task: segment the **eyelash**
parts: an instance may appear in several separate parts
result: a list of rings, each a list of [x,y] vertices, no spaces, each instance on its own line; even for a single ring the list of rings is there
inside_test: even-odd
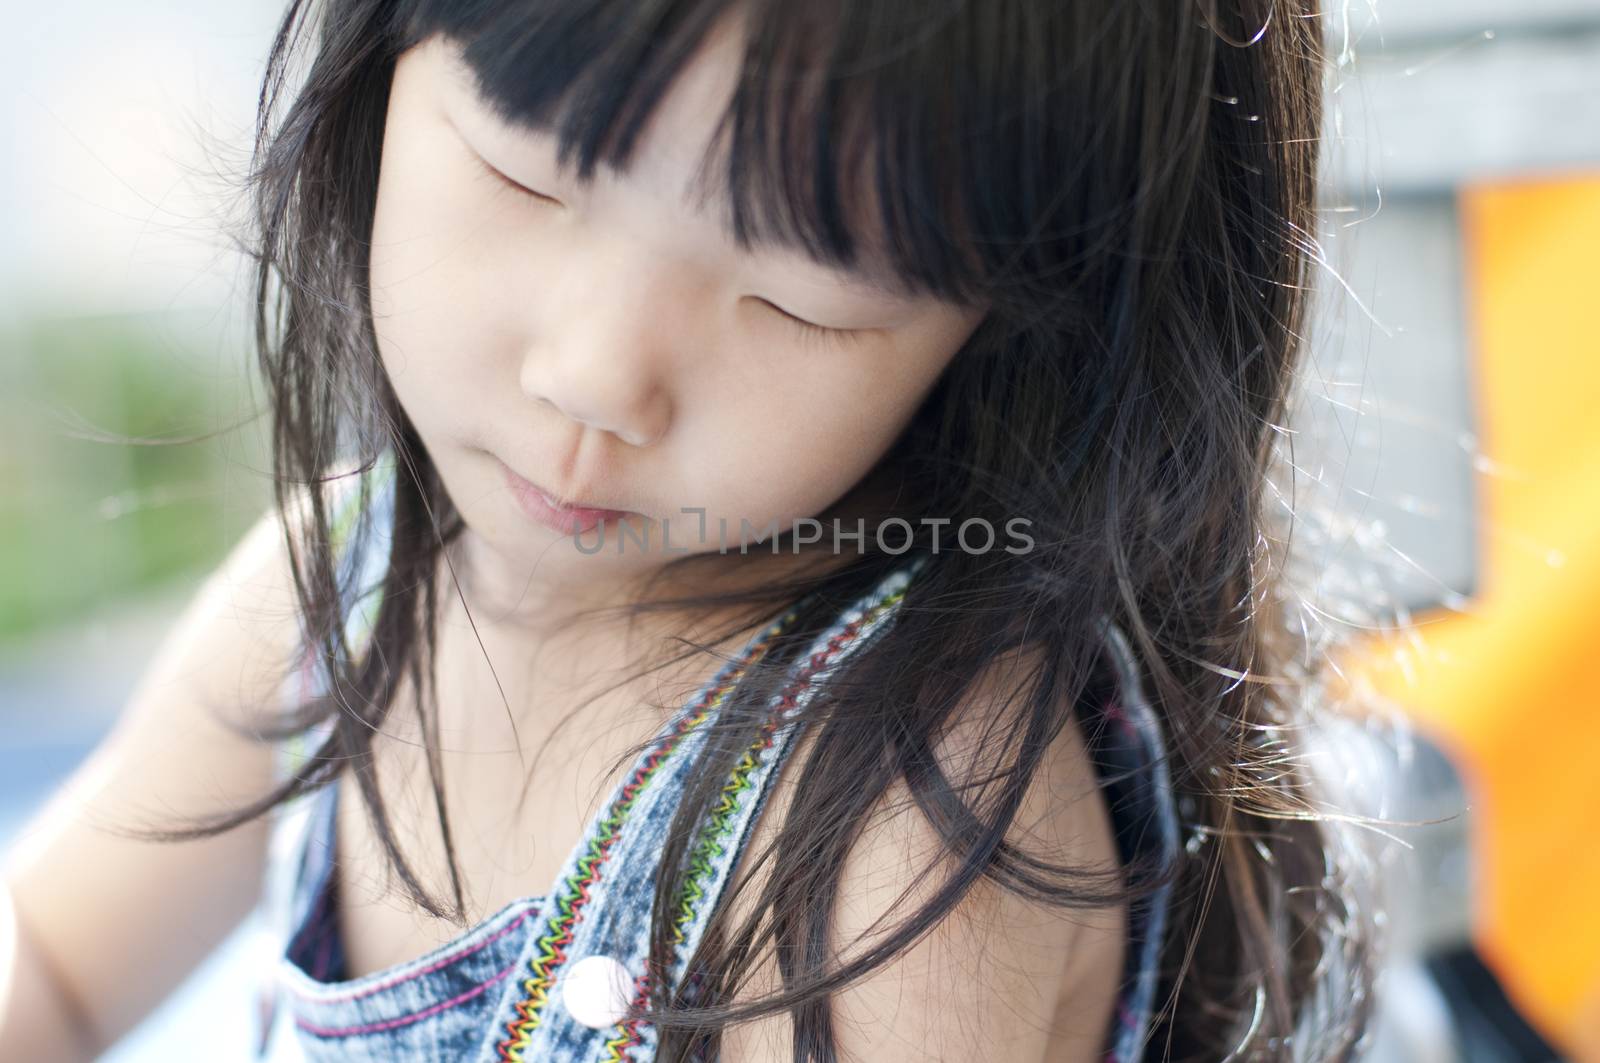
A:
[[[506,187],[513,191],[532,198],[537,201],[557,206],[564,205],[555,198],[527,187],[515,181],[491,165],[479,155],[473,152],[473,157],[485,172]]]
[[[810,341],[846,345],[860,341],[863,330],[830,328],[807,321],[792,314],[773,303],[763,299],[763,303],[795,326],[803,337]]]

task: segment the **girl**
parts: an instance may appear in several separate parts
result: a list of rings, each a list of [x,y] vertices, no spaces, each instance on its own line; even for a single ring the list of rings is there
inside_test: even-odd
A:
[[[1174,6],[1033,0],[908,4],[882,0],[476,0],[296,0],[270,55],[254,169],[258,336],[272,412],[277,505],[201,594],[105,746],[45,816],[9,874],[14,926],[4,1041],[8,1058],[69,1058],[111,1044],[256,901],[261,872],[285,952],[263,1007],[263,1052],[315,1060],[1344,1059],[1354,1054],[1366,1001],[1362,938],[1334,836],[1318,822],[1299,755],[1305,726],[1274,606],[1283,539],[1262,504],[1304,318],[1321,98],[1318,13],[1296,0]]]

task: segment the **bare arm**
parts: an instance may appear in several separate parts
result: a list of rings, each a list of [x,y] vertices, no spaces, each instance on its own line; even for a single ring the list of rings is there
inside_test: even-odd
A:
[[[41,953],[30,930],[18,922],[8,888],[0,880],[0,998],[5,1010],[0,1016],[0,1045],[4,1046],[8,1058],[25,1059],[88,1060],[93,1058],[94,1046],[81,1018],[56,987],[59,977],[47,968],[48,958]]]
[[[112,732],[27,827],[6,858],[4,877],[10,902],[0,914],[0,1059],[86,1059],[110,1046],[154,1008],[257,902],[270,824],[264,819],[198,842],[152,842],[122,836],[115,829],[170,826],[223,811],[263,795],[271,783],[271,747],[224,725],[272,703],[274,687],[294,649],[297,630],[281,524],[270,515],[262,519],[203,586],[150,665]]]

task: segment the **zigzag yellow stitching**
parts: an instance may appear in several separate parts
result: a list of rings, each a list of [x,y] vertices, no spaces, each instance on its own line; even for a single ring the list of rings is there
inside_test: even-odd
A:
[[[751,788],[749,777],[757,766],[763,753],[772,746],[776,729],[781,721],[796,704],[800,693],[841,649],[854,639],[861,629],[904,597],[904,588],[890,593],[830,639],[826,647],[812,655],[805,668],[785,692],[777,708],[765,725],[761,736],[749,749],[731,774],[691,860],[691,873],[679,898],[679,912],[673,926],[673,940],[678,946],[684,942],[684,930],[694,919],[698,905],[705,895],[704,881],[713,873],[712,859],[723,854],[722,841],[732,831],[731,818],[739,803],[738,796]],[[604,1063],[628,1063],[630,1049],[639,1043],[640,1035],[637,1021],[628,1020],[618,1024],[619,1033],[607,1042]],[[642,1005],[648,1000],[650,981],[648,973],[637,981],[635,1003]]]
[[[716,687],[706,693],[697,709],[686,716],[674,733],[662,742],[630,780],[591,840],[589,848],[558,902],[558,915],[551,923],[550,931],[539,940],[537,956],[529,963],[534,973],[522,983],[525,995],[516,1007],[516,1018],[506,1024],[508,1036],[496,1045],[503,1063],[523,1063],[523,1055],[542,1020],[542,1013],[555,972],[566,959],[565,947],[571,943],[577,912],[588,902],[590,886],[598,880],[599,872],[637,796],[660,765],[675,748],[682,736],[703,722],[725,698],[751,663],[760,657],[775,636],[795,618],[792,611],[770,625]]]

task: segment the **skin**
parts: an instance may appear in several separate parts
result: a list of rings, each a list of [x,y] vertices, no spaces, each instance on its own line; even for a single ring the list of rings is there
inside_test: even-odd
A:
[[[386,119],[370,264],[374,326],[384,367],[467,526],[439,576],[443,608],[436,646],[439,736],[459,862],[479,913],[548,887],[625,747],[646,739],[719,662],[704,655],[630,679],[675,649],[665,636],[704,633],[677,616],[648,614],[627,624],[588,612],[624,602],[668,557],[659,547],[664,522],[673,521],[673,548],[716,554],[721,520],[736,544],[742,520],[756,529],[853,512],[861,484],[983,317],[982,308],[886,294],[870,274],[827,268],[784,248],[740,249],[725,229],[726,201],[698,178],[739,65],[737,25],[716,29],[655,110],[625,173],[603,168],[587,184],[559,165],[553,135],[506,124],[480,95],[456,45],[436,36],[397,57]],[[383,881],[383,858],[347,779],[339,833],[348,875],[374,874],[345,891],[348,950],[354,969],[377,970],[459,935],[460,927],[419,914]],[[505,483],[504,465],[560,498],[633,513],[625,521],[657,548],[580,552],[570,535],[530,521]],[[415,712],[401,704],[373,743],[398,793],[394,815],[425,808],[426,767]],[[796,562],[794,556],[735,552],[717,557],[719,587],[769,579]],[[441,871],[446,858],[426,814],[400,832],[415,840],[420,866]],[[703,507],[709,536],[697,542],[698,519],[680,510]],[[740,631],[716,647],[731,653],[749,633]],[[662,583],[658,594],[703,589]],[[785,314],[831,331],[819,335]]]
[[[564,536],[529,523],[505,489],[498,459],[560,496],[634,512],[644,528],[688,505],[755,524],[841,511],[983,315],[980,309],[886,298],[853,278],[783,254],[739,252],[687,189],[734,66],[733,36],[716,34],[659,108],[632,169],[581,186],[557,170],[546,139],[496,124],[443,42],[429,42],[400,57],[390,103],[372,255],[373,309],[384,366],[469,527],[442,588],[469,590],[473,617],[444,616],[437,650],[441,762],[471,919],[545,889],[615,778],[618,756],[657,729],[641,704],[676,704],[705,677],[708,662],[596,694],[629,655],[613,640],[572,636],[577,609],[610,601],[659,558],[580,554]],[[0,1058],[91,1059],[145,1016],[257,901],[267,846],[267,820],[182,846],[153,844],[105,831],[230,810],[268,789],[272,752],[217,710],[273,704],[300,635],[285,539],[304,532],[271,512],[204,586],[155,659],[112,734],[24,832],[28,842],[7,854],[0,914]],[[1121,969],[1122,911],[1064,914],[981,889],[911,951],[835,997],[840,1058],[1094,1060]],[[417,957],[462,931],[398,898],[347,775],[338,832],[342,935],[352,978]],[[921,900],[939,839],[899,790],[877,811],[842,872],[837,934],[847,957],[907,898]],[[1018,819],[1017,841],[1080,867],[1115,867],[1109,822],[1083,748],[1069,727],[1049,753]],[[440,888],[445,871],[407,691],[372,748],[396,833],[426,884]],[[989,683],[981,680],[957,729],[935,749],[953,780],[980,775]],[[792,1059],[785,1016],[733,1030],[723,1058],[744,1063]],[[792,791],[783,777],[751,845],[767,845]],[[774,307],[853,334],[850,342],[810,338]],[[777,561],[733,556],[738,572],[765,579]],[[771,967],[756,971],[749,996],[776,988]],[[485,162],[556,203],[513,190]],[[581,731],[558,729],[563,709],[580,711]],[[494,706],[525,711],[510,734]]]
[[[457,829],[457,858],[479,916],[547,887],[608,784],[618,752],[653,733],[657,719],[639,720],[640,703],[673,706],[704,679],[707,660],[605,691],[638,657],[576,618],[582,608],[618,603],[664,556],[644,550],[582,554],[567,535],[529,522],[504,484],[501,461],[559,498],[630,512],[634,528],[653,531],[688,507],[705,508],[708,525],[789,526],[797,517],[850,517],[862,483],[982,319],[984,308],[886,295],[865,276],[828,268],[784,249],[740,250],[725,230],[723,202],[695,183],[738,67],[739,38],[731,22],[712,34],[656,110],[625,173],[601,169],[589,184],[559,166],[552,136],[506,125],[480,97],[455,48],[435,38],[398,58],[386,124],[371,266],[374,318],[383,364],[467,525],[454,574],[462,605],[441,624],[438,656],[447,802]],[[952,1058],[1094,1059],[1121,967],[1122,911],[1067,915],[980,890],[929,941],[837,998],[845,1058],[903,1058],[918,1047]],[[347,906],[342,916],[351,974],[402,962],[460,934],[460,926],[424,917],[378,881],[360,882],[358,869],[384,867],[353,788],[345,787],[339,831]],[[905,793],[897,791],[856,850],[841,882],[840,941],[859,941],[918,882],[940,844]],[[1018,823],[1021,843],[1053,842],[1053,856],[1082,866],[1115,867],[1109,823],[1082,745],[1069,733],[1057,744]],[[444,860],[419,789],[391,807],[430,881],[440,882]],[[789,1059],[785,1017],[747,1024],[731,1035],[725,1059]],[[390,779],[423,779],[420,735],[405,733],[401,711],[374,744]],[[984,727],[979,692],[969,722],[939,749],[958,778]],[[725,578],[768,579],[790,559],[731,553]],[[780,789],[752,844],[767,843],[788,800]],[[761,970],[750,993],[778,988],[773,970]],[[485,704],[502,703],[516,724],[514,735]],[[716,550],[717,541],[675,538],[690,549]],[[581,731],[554,722],[567,714],[584,722]],[[819,336],[786,315],[835,331]],[[513,753],[537,749],[537,767]]]
[[[476,603],[501,620],[544,631],[568,626],[577,607],[620,601],[625,584],[666,559],[661,550],[615,549],[615,527],[599,554],[585,555],[567,534],[530,523],[505,485],[501,462],[559,499],[636,513],[628,522],[659,545],[662,520],[672,520],[673,550],[716,551],[720,518],[737,544],[742,520],[759,529],[829,512],[874,467],[983,316],[983,310],[926,298],[897,298],[872,288],[866,275],[830,269],[785,249],[742,250],[725,230],[725,203],[715,188],[707,199],[695,179],[738,68],[738,36],[728,26],[712,36],[657,109],[626,172],[601,169],[588,184],[558,166],[554,136],[507,125],[479,95],[456,47],[437,37],[400,56],[395,72],[384,143],[371,260],[374,320],[383,364],[468,527],[461,553]],[[706,510],[705,541],[686,507]],[[727,566],[758,569],[734,552]],[[831,330],[816,334],[787,315]]]

